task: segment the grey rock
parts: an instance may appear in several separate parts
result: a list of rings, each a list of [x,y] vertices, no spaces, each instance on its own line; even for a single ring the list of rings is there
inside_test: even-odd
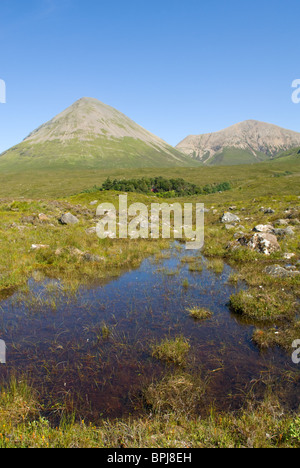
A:
[[[264,225],[260,224],[262,225],[257,225],[253,230],[253,231],[263,233],[269,233],[267,232],[272,233],[273,231],[273,226],[271,225]]]
[[[273,229],[273,231],[276,236],[281,238],[293,236],[295,233],[293,228],[289,226],[290,227],[284,228],[286,229],[281,228],[277,229]]]
[[[269,208],[265,210],[264,213],[267,214],[274,214],[275,212],[273,209]]]
[[[269,266],[265,269],[265,273],[266,273],[271,276],[276,277],[283,278],[296,276],[300,274],[300,272],[290,271],[284,268],[279,265],[272,265],[274,266]]]
[[[285,219],[279,219],[277,220],[276,220],[274,224],[280,225],[283,226],[287,226],[289,224],[289,220]]]
[[[225,212],[221,220],[222,223],[227,224],[231,224],[238,223],[240,222],[240,218],[237,216],[229,212]]]
[[[67,214],[64,214],[60,217],[59,222],[64,225],[74,225],[78,223],[79,222],[78,218],[70,213],[65,213]]]
[[[82,258],[83,258],[84,261],[89,262],[100,263],[103,258],[99,257],[99,256],[88,253],[85,253]]]
[[[91,227],[85,230],[86,234],[91,235],[96,233],[97,232],[97,228],[95,227]]]
[[[241,245],[257,252],[261,253],[265,255],[269,255],[280,250],[280,246],[278,242],[276,237],[272,234],[268,233],[256,233],[254,234],[246,235],[238,239],[238,241]]]

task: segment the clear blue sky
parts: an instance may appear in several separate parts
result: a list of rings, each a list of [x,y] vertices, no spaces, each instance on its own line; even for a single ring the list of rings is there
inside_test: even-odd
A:
[[[246,119],[256,119],[300,131],[300,105],[291,103],[292,81],[300,77],[299,54],[299,22],[300,0],[158,0],[0,0],[0,79],[5,80],[7,87],[7,104],[0,104],[0,152],[19,142],[31,131],[83,96],[94,97],[120,110],[145,128],[174,145],[188,135],[216,131]]]

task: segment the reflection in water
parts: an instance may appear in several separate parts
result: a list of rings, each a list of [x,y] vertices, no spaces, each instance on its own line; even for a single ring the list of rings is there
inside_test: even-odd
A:
[[[151,259],[146,260],[137,271],[132,271],[107,284],[80,289],[75,297],[67,295],[56,281],[29,281],[30,295],[17,294],[1,302],[0,336],[7,344],[7,366],[0,366],[0,375],[5,381],[13,371],[20,375],[25,373],[39,391],[46,407],[51,404],[59,414],[61,408],[66,407],[71,411],[75,409],[80,416],[96,421],[101,416],[118,417],[143,411],[140,393],[147,384],[163,376],[168,366],[151,358],[151,345],[166,337],[174,337],[181,334],[189,339],[191,347],[185,371],[209,378],[207,402],[221,409],[238,408],[248,391],[255,388],[262,375],[271,375],[279,380],[284,376],[289,376],[290,385],[285,385],[285,397],[293,408],[299,404],[297,393],[298,369],[293,365],[289,356],[278,350],[262,353],[251,342],[253,327],[238,321],[236,317],[231,315],[227,306],[230,295],[243,285],[234,286],[227,281],[232,271],[228,265],[224,266],[223,273],[218,275],[206,267],[206,260],[199,256],[198,262],[204,263],[202,271],[191,271],[189,260],[182,263],[183,257],[196,255],[179,249],[177,244],[171,251],[171,255],[158,263]],[[213,312],[213,318],[203,322],[196,322],[188,316],[186,309],[194,306],[206,307]]]

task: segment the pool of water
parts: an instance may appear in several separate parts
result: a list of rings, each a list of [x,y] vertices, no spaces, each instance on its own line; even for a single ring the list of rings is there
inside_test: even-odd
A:
[[[37,281],[30,279],[27,293],[18,292],[0,302],[0,339],[5,340],[7,347],[7,365],[0,365],[0,377],[2,382],[6,382],[13,373],[30,379],[51,414],[61,415],[65,407],[69,411],[75,411],[82,417],[96,422],[100,417],[119,417],[144,412],[141,391],[154,380],[158,380],[173,368],[153,358],[151,347],[165,338],[183,335],[189,340],[191,347],[184,370],[201,376],[209,381],[206,403],[207,408],[211,404],[220,409],[238,408],[250,391],[264,392],[266,381],[272,380],[279,382],[283,398],[293,408],[299,406],[299,369],[291,362],[291,356],[277,349],[261,353],[251,342],[253,326],[242,322],[229,312],[228,303],[230,296],[245,285],[233,285],[228,280],[233,271],[226,263],[220,275],[209,269],[205,258],[198,256],[203,266],[202,272],[190,272],[189,263],[181,261],[186,257],[195,255],[176,244],[159,262],[152,258],[145,260],[140,267],[104,284],[81,287],[75,295],[66,294],[58,281],[49,280]],[[206,307],[213,312],[212,319],[197,322],[190,318],[186,309],[194,306]]]

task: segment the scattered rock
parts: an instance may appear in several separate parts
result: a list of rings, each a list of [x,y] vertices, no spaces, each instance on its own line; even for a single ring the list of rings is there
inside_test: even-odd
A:
[[[227,224],[235,224],[240,222],[240,218],[237,216],[229,212],[225,212],[221,220],[222,223]]]
[[[32,215],[30,216],[26,216],[22,218],[21,222],[25,224],[31,224],[33,225],[37,222],[38,218],[36,215]]]
[[[289,260],[293,258],[294,256],[295,258],[295,254],[293,253],[287,253],[285,254],[284,255],[284,259]]]
[[[272,233],[274,228],[273,227],[272,225],[257,225],[253,230],[253,231],[261,233]]]
[[[295,233],[294,234],[294,229],[290,226],[286,227],[288,228],[282,229],[273,229],[274,234],[278,237],[281,238],[293,236]]]
[[[265,210],[264,213],[267,214],[274,214],[275,212],[273,209],[269,208]]]
[[[97,232],[97,228],[95,227],[91,227],[87,229],[85,230],[87,231],[85,231],[87,235],[91,235],[96,233]]]
[[[31,250],[36,251],[45,249],[49,249],[51,247],[48,245],[38,244],[34,244],[31,246]]]
[[[38,217],[39,221],[43,223],[45,222],[49,222],[50,220],[50,218],[44,214],[42,213],[38,215]]]
[[[59,222],[64,225],[74,225],[78,223],[79,222],[78,218],[70,213],[65,213],[67,214],[64,214],[60,217]]]
[[[98,200],[94,200],[96,201],[93,201],[89,204],[92,206],[96,205],[98,202]]]
[[[72,248],[70,251],[71,254],[79,257],[85,256],[83,255],[86,253],[76,248]]]
[[[289,224],[289,220],[285,219],[279,219],[277,220],[276,220],[274,224],[280,225],[283,226],[287,226]]]
[[[87,262],[89,262],[100,263],[102,259],[103,261],[104,259],[96,255],[91,254],[89,253],[85,253],[83,256],[83,260]]]
[[[246,235],[237,240],[241,245],[257,252],[262,253],[265,255],[269,255],[280,250],[280,246],[278,242],[276,237],[272,234],[268,233],[256,233],[254,234]]]
[[[265,273],[266,273],[271,276],[275,277],[284,278],[299,275],[300,273],[300,272],[294,271],[290,271],[284,268],[279,265],[272,265],[274,266],[269,266],[265,269]]]

